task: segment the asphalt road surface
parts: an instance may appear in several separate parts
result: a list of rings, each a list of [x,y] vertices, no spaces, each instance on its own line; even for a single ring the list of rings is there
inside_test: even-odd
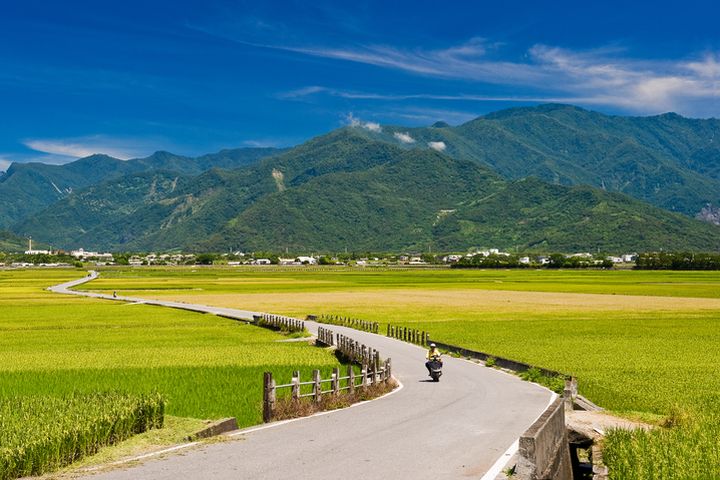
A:
[[[378,350],[383,358],[392,358],[393,375],[403,386],[390,395],[345,409],[288,422],[279,422],[232,433],[231,441],[192,447],[159,457],[146,459],[142,463],[92,475],[87,478],[112,480],[161,479],[304,479],[343,478],[351,479],[408,478],[414,479],[493,478],[515,448],[519,437],[545,409],[554,397],[550,391],[507,374],[460,359],[444,357],[443,375],[439,383],[430,382],[424,364],[424,349],[398,340],[337,326],[328,326],[335,332],[342,333]],[[251,319],[254,312],[208,306],[73,291],[68,289],[96,277],[93,271],[88,277],[49,288],[54,292],[77,294],[120,301],[139,302],[214,314],[240,319]],[[317,333],[318,323],[305,322],[309,331]]]

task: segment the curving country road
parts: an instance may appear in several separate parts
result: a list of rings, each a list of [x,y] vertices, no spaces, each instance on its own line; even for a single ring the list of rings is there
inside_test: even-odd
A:
[[[231,434],[234,441],[206,445],[105,473],[89,476],[94,479],[122,480],[151,479],[259,479],[380,478],[446,479],[459,478],[493,479],[517,445],[518,438],[546,408],[555,396],[550,391],[494,369],[482,367],[460,359],[446,358],[441,383],[427,382],[423,348],[394,339],[337,326],[329,326],[333,331],[343,333],[380,351],[382,356],[392,358],[394,375],[404,387],[387,396],[346,409],[297,420],[251,428]],[[247,320],[256,312],[201,305],[118,296],[115,300],[171,307]],[[114,300],[110,295],[73,291],[69,289],[97,277],[92,271],[88,277],[49,288],[54,292]],[[308,330],[316,334],[318,323],[305,322]]]

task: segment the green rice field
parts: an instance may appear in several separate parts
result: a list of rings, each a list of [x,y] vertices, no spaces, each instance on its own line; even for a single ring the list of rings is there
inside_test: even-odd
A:
[[[327,268],[224,268],[198,269],[108,270],[85,288],[102,291],[117,290],[125,294],[261,310],[291,315],[336,314],[380,322],[382,328],[388,322],[429,331],[433,339],[491,353],[575,375],[579,381],[580,392],[598,404],[618,413],[657,421],[675,411],[687,412],[686,421],[672,429],[663,428],[649,434],[611,435],[608,439],[609,460],[618,466],[616,478],[702,478],[685,476],[687,472],[710,471],[720,475],[720,452],[716,439],[710,444],[694,445],[710,436],[697,436],[697,431],[717,431],[716,416],[699,413],[720,396],[720,272],[472,270],[414,270]],[[655,469],[657,459],[683,466],[674,477],[667,468]],[[688,451],[703,452],[688,458]]]
[[[668,467],[657,470],[658,461],[684,463],[683,472],[693,471],[697,463],[720,472],[720,454],[716,443],[694,445],[712,437],[696,433],[717,431],[716,416],[698,412],[720,398],[720,328],[720,273],[714,272],[576,271],[329,268],[170,267],[164,268],[106,268],[99,279],[80,287],[89,290],[241,308],[296,316],[327,313],[380,322],[382,333],[387,322],[429,331],[432,338],[576,375],[581,393],[613,412],[660,422],[663,417],[683,412],[674,429],[661,428],[647,434],[611,434],[607,440],[608,459],[621,473],[614,478],[689,478],[668,475]],[[328,352],[299,343],[277,343],[278,334],[217,317],[150,306],[115,303],[50,294],[41,288],[82,275],[77,271],[34,271],[0,271],[0,307],[4,313],[0,322],[0,357],[3,373],[0,382],[0,397],[86,393],[118,389],[138,394],[159,392],[167,399],[167,413],[181,417],[210,418],[233,415],[244,425],[260,422],[261,373],[266,369],[288,377],[295,367],[330,369],[338,363]],[[701,457],[689,455],[689,451],[702,452]]]
[[[299,369],[309,376],[313,368],[321,368],[326,375],[339,363],[331,353],[302,342],[278,342],[286,337],[268,330],[214,316],[150,306],[118,303],[44,292],[45,287],[82,276],[83,272],[68,270],[0,271],[0,399],[21,396],[48,396],[115,391],[143,394],[161,393],[166,402],[166,413],[174,416],[207,419],[235,416],[241,426],[261,423],[262,373],[270,369],[280,378],[290,378],[293,370]]]
[[[640,411],[661,414],[677,403],[692,403],[720,390],[720,378],[706,378],[703,392],[694,387],[696,378],[720,368],[720,274],[715,272],[577,271],[360,270],[356,269],[181,269],[107,270],[100,278],[84,287],[98,291],[118,290],[122,294],[174,299],[302,316],[309,313],[340,314],[373,321],[409,326],[431,332],[432,338],[566,372],[579,377],[581,391],[599,404],[620,412]]]

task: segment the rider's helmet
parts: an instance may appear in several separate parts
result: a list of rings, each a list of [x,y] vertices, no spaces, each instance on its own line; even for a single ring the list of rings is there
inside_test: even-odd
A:
[[[435,348],[437,346],[433,343],[431,343],[430,346],[431,348]]]

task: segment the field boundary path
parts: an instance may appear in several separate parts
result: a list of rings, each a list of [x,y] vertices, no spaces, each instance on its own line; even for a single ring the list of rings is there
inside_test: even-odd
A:
[[[324,413],[294,421],[272,423],[231,433],[232,441],[210,444],[177,454],[146,460],[141,464],[94,475],[88,478],[114,480],[129,479],[264,479],[279,478],[312,479],[332,477],[355,478],[398,478],[435,479],[470,478],[493,479],[517,449],[518,439],[556,397],[550,390],[521,380],[514,376],[461,359],[446,358],[441,383],[429,382],[424,364],[424,348],[384,336],[332,325],[333,332],[350,336],[392,358],[394,375],[404,388],[390,395],[346,409]],[[97,278],[97,272],[91,272],[87,277],[51,287],[49,291],[95,298],[162,306],[218,315],[249,322],[258,312],[194,304],[75,291],[70,289]],[[319,324],[306,320],[306,328],[315,335]]]

